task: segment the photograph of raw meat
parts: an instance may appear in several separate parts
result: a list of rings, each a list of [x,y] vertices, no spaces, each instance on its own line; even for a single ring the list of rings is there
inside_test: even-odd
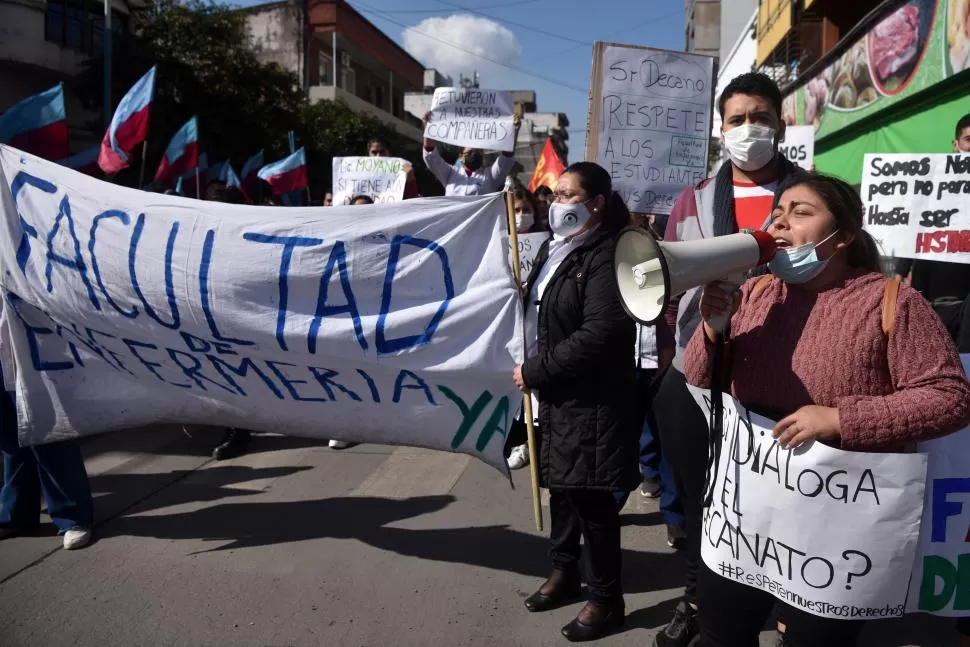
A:
[[[970,0],[949,0],[946,17],[947,55],[950,67],[950,75],[954,75],[970,68]]]
[[[898,9],[883,20],[866,36],[868,47],[868,63],[875,86],[881,93],[891,95],[902,91],[914,74],[923,51],[926,47],[935,14],[936,0],[915,0]]]

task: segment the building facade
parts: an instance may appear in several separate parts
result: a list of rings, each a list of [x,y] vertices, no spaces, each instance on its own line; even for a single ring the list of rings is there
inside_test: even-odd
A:
[[[311,102],[323,100],[341,101],[356,111],[368,113],[389,125],[402,135],[414,140],[421,139],[421,123],[405,110],[405,93],[422,91],[424,84],[424,67],[386,35],[355,10],[344,0],[312,0],[307,3],[288,0],[244,9],[253,41],[259,47],[262,60],[277,63],[300,78]]]
[[[83,3],[66,0],[0,0],[0,113],[26,97],[47,90],[61,82],[65,85],[65,108],[72,150],[78,152],[99,142],[103,134],[101,114],[84,110],[76,91],[77,78],[89,56],[103,48],[104,20],[103,3]],[[128,31],[131,12],[145,6],[140,0],[129,2],[113,0],[112,21],[114,32]]]
[[[685,51],[710,56],[718,56],[720,51],[721,5],[721,0],[685,0]]]

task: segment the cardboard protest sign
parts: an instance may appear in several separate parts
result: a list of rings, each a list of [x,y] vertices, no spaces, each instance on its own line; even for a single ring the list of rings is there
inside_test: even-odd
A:
[[[513,123],[513,100],[510,92],[472,88],[437,88],[434,93],[430,118],[426,125],[424,134],[426,138],[457,146],[508,152],[514,151],[515,131]]]
[[[867,154],[864,159],[861,194],[866,206],[864,227],[876,240],[884,256],[966,263],[970,263],[970,154]]]
[[[549,232],[539,232],[535,233],[518,234],[519,265],[521,281],[525,281],[532,269],[539,250],[542,245],[551,235]],[[510,264],[512,261],[511,252],[510,254]]]
[[[721,576],[768,592],[793,607],[818,616],[847,619],[876,619],[903,615],[921,515],[927,461],[925,455],[846,452],[816,442],[806,449],[782,450],[770,434],[776,422],[752,413],[725,393],[722,449],[714,485],[712,505],[705,509],[702,546],[703,563]],[[709,392],[691,387],[692,393],[706,414],[710,413]]]
[[[927,612],[948,616],[970,616],[970,460],[970,427],[956,434],[920,444],[920,450],[928,453],[928,471],[920,538],[910,584],[907,609],[911,612]],[[965,369],[970,376],[970,353],[962,356]]]
[[[788,126],[785,130],[785,137],[779,144],[779,152],[794,164],[805,170],[811,170],[814,164],[815,130],[814,126]]]
[[[366,195],[374,199],[375,203],[400,202],[403,198],[410,163],[400,158],[392,157],[334,157],[333,162],[333,202],[334,206],[350,204],[353,198],[359,195]]]
[[[594,160],[610,172],[614,189],[620,193],[631,211],[639,213],[669,214],[677,197],[685,188],[703,180],[707,174],[714,85],[714,58],[690,54],[596,41],[593,50],[592,94],[587,136],[586,160]]]
[[[239,206],[147,193],[105,183],[7,147],[0,147],[0,280],[4,302],[0,347],[13,361],[4,360],[4,377],[15,384],[22,444],[35,444],[161,422],[199,423],[351,441],[411,445],[469,453],[504,471],[503,445],[519,396],[510,376],[522,353],[520,296],[507,263],[506,214],[502,195],[405,201],[391,211],[373,206],[320,209]]]

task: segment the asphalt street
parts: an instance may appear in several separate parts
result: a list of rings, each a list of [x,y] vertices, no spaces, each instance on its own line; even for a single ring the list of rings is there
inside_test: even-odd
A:
[[[82,551],[62,551],[52,525],[46,522],[39,536],[0,542],[0,645],[7,647],[219,646],[521,646],[565,645],[558,629],[576,614],[579,604],[542,614],[528,614],[522,603],[548,573],[545,538],[534,531],[527,470],[514,472],[514,490],[500,473],[466,456],[413,449],[366,445],[335,452],[322,442],[268,435],[257,436],[248,455],[218,464],[209,455],[221,432],[213,429],[164,427],[101,436],[84,443],[97,513],[96,542]],[[669,617],[683,583],[681,559],[668,546],[656,502],[633,495],[624,512],[624,581],[628,619],[624,632],[596,643],[606,646],[646,646]],[[862,647],[943,647],[952,644],[951,622],[927,617],[869,623]],[[772,632],[764,632],[761,644],[772,645]]]

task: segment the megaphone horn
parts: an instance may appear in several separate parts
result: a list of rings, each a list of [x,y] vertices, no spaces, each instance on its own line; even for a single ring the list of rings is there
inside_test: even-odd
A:
[[[631,317],[644,324],[652,324],[662,316],[672,297],[699,286],[744,272],[767,263],[773,258],[777,248],[774,238],[764,231],[746,232],[696,241],[678,242],[659,242],[640,227],[628,227],[621,231],[615,246],[614,267],[623,306]]]

